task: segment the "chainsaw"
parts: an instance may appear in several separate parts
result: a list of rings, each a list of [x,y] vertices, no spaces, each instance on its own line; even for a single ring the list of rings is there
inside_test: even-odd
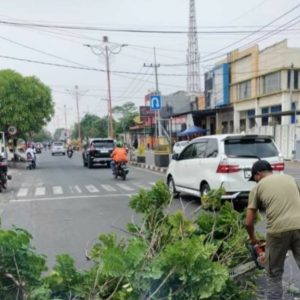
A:
[[[262,269],[264,269],[265,261],[265,252],[266,244],[265,240],[261,240],[256,244],[247,243],[246,246],[250,254],[249,261],[246,262],[235,267],[230,270],[230,276],[233,278],[244,274],[248,272],[252,271],[257,268],[261,270]]]

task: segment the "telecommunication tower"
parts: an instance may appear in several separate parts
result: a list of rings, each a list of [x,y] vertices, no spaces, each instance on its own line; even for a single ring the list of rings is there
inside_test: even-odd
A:
[[[190,0],[189,9],[189,23],[188,38],[187,61],[187,92],[192,93],[198,92],[201,90],[200,81],[200,57],[198,49],[198,41],[197,32],[196,17],[195,0]]]

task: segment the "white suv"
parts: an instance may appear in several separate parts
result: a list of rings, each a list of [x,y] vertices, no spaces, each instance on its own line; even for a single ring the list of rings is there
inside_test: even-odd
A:
[[[176,195],[181,192],[197,196],[203,196],[211,189],[217,189],[223,186],[227,192],[223,199],[242,200],[247,200],[249,192],[253,187],[255,183],[249,181],[251,174],[251,168],[254,162],[260,159],[268,160],[272,166],[274,172],[282,172],[284,169],[284,163],[281,155],[271,136],[260,135],[230,134],[224,135],[216,135],[199,137],[193,140],[178,154],[173,154],[172,158],[167,171],[167,183],[171,192]]]
[[[51,149],[51,152],[52,156],[57,155],[55,154],[60,154],[65,155],[66,151],[64,145],[64,143],[62,142],[56,141],[58,142],[53,142]]]

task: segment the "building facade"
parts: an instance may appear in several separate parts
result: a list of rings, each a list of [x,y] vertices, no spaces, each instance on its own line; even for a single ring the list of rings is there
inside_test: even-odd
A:
[[[296,110],[299,109],[300,93],[300,48],[289,48],[287,44],[287,39],[260,51],[257,45],[244,50],[235,50],[229,53],[226,59],[218,63],[214,69],[205,74],[205,93],[206,109],[209,110],[214,106],[217,108],[226,105],[232,107],[232,113],[216,114],[216,125],[220,132],[239,132],[246,131],[254,127],[274,125],[283,125],[292,124],[297,121]],[[212,82],[209,82],[210,77]]]

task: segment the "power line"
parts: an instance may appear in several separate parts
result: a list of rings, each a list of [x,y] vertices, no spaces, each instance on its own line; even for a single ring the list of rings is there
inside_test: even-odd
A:
[[[40,23],[24,22],[17,22],[0,20],[0,24],[16,26],[23,27],[29,27],[52,28],[59,29],[76,30],[93,31],[110,32],[133,33],[144,33],[167,34],[188,34],[188,31],[184,30],[152,30],[134,29],[126,28],[128,29],[115,28],[111,28],[91,26],[84,26],[66,25],[44,24]],[[205,30],[197,30],[197,34],[243,34],[247,33],[249,34],[253,34],[257,32],[257,30],[209,30],[211,31]],[[263,26],[265,29],[268,25]],[[262,32],[262,28],[258,31]],[[266,32],[269,30],[263,30]]]
[[[257,33],[262,32],[263,29],[271,25],[282,18],[299,8],[300,4],[298,4],[286,12],[281,15],[270,22],[263,26],[259,29],[236,41],[226,46],[219,49],[220,50],[215,51],[208,55],[203,57],[202,60],[206,61],[208,60],[204,60],[208,57],[218,53],[233,46],[250,37]],[[221,56],[217,57],[218,58]],[[281,27],[280,25],[279,27]]]

